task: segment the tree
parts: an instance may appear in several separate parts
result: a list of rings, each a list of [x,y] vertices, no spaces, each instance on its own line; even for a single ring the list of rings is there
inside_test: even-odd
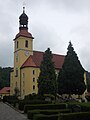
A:
[[[49,94],[54,94],[55,96],[56,90],[56,76],[55,72],[54,63],[52,61],[53,56],[52,53],[49,48],[48,48],[43,55],[43,59],[40,66],[40,74],[38,80],[38,92],[40,95]]]
[[[86,71],[86,78],[87,88],[87,92],[90,92],[90,72]]]
[[[10,67],[6,67],[4,68],[0,67],[0,89],[4,88],[2,87],[10,86],[10,73],[12,68]]]
[[[71,42],[69,42],[69,45],[67,49],[68,49],[67,54],[65,57],[65,58],[61,71],[59,71],[58,80],[57,79],[58,83],[58,90],[59,94],[67,94],[71,95],[72,94],[76,94],[80,95],[83,94],[86,88],[84,80],[84,70],[79,60],[78,59],[77,54],[75,52]]]

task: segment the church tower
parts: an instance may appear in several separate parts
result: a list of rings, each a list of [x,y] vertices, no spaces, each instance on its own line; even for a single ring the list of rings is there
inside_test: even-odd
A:
[[[16,36],[14,40],[14,69],[13,73],[14,72],[13,78],[14,82],[13,80],[14,85],[12,86],[16,86],[16,89],[17,87],[20,92],[20,89],[21,85],[20,80],[21,78],[20,69],[23,64],[30,55],[33,55],[33,39],[35,38],[33,38],[31,33],[28,32],[28,17],[25,13],[25,7],[23,7],[23,13],[20,15],[19,20],[19,32]],[[11,93],[14,93],[14,89],[13,92]]]
[[[17,63],[20,68],[21,66],[24,62],[29,56],[29,55],[33,55],[33,39],[32,34],[28,32],[28,17],[25,13],[25,7],[23,7],[23,13],[20,15],[19,20],[19,32],[16,36],[14,40],[14,66],[17,66]]]

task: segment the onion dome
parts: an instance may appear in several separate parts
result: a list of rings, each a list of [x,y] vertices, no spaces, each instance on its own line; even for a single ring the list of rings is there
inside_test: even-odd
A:
[[[23,13],[20,15],[19,20],[20,25],[19,29],[22,30],[20,29],[27,28],[28,30],[28,17],[25,13],[25,7],[23,7]]]
[[[20,36],[34,39],[34,38],[30,32],[28,32],[28,17],[25,13],[25,7],[23,7],[23,13],[20,15],[19,20],[20,25],[19,26],[19,33],[16,35],[14,40],[16,40],[19,36],[20,38]]]

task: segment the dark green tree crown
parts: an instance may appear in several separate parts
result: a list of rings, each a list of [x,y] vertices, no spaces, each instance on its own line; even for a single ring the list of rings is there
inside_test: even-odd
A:
[[[59,94],[83,94],[84,90],[85,92],[86,87],[84,81],[84,69],[81,64],[75,51],[74,50],[73,46],[70,40],[67,50],[68,50],[67,52],[67,56],[66,54],[65,58],[61,71],[59,71],[58,80],[58,90]]]
[[[49,48],[44,52],[43,57],[43,59],[40,66],[40,72],[38,80],[38,93],[43,95],[46,94],[55,94],[56,90],[56,77],[54,63],[52,60],[53,56],[51,50],[50,52],[50,48]]]

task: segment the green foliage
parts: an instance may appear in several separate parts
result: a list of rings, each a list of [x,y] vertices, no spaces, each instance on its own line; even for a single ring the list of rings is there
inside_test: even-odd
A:
[[[58,120],[58,114],[52,115],[46,115],[40,114],[36,114],[35,116],[34,114],[34,119],[32,120]]]
[[[58,120],[90,120],[90,112],[79,112],[77,113],[70,113],[64,114],[60,114]]]
[[[43,104],[47,104],[51,103],[43,100],[20,100],[19,103],[19,110],[24,110],[24,106],[26,105],[30,105]]]
[[[60,109],[56,109],[54,110],[34,110],[28,111],[28,115],[27,113],[28,117],[28,119],[33,119],[33,117],[35,114],[39,114],[50,115],[62,113],[70,113],[72,111],[69,109],[62,109],[58,110]]]
[[[71,42],[69,42],[68,51],[66,56],[65,57],[64,63],[61,70],[59,71],[58,80],[57,79],[58,83],[58,90],[59,94],[70,94],[68,95],[73,94],[79,94],[79,95],[83,94],[86,88],[84,81],[84,70],[79,60],[78,59],[77,54],[76,54],[72,45]]]
[[[90,72],[86,72],[86,76],[87,86],[87,91],[90,92]]]
[[[33,94],[26,95],[24,99],[25,100],[45,100],[45,97],[41,95],[33,93]]]
[[[19,100],[18,99],[16,96],[4,96],[3,98],[3,102],[7,102],[11,104],[12,103]]]
[[[38,109],[45,110],[49,109],[47,110],[52,109],[65,109],[66,108],[66,104],[64,103],[60,103],[62,104],[43,104],[39,105],[41,104],[37,105],[25,105],[24,108],[24,112],[27,113],[29,109],[30,110],[37,110]]]
[[[30,95],[26,95],[24,99],[25,100],[20,100],[19,103],[19,108],[20,110],[24,110],[24,106],[26,105],[30,105],[41,104],[48,104],[52,102],[46,101],[45,102],[45,97],[37,94],[28,94]]]
[[[4,68],[0,67],[0,89],[6,86],[10,86],[10,74],[11,68],[9,67]]]
[[[79,103],[81,102],[76,102],[72,103],[68,102],[70,103],[67,103],[68,109],[72,109],[73,106],[78,105],[81,107],[81,111],[84,112],[90,111],[90,102],[84,103],[86,102],[81,103],[83,102]]]
[[[43,61],[41,62],[40,69],[40,74],[38,80],[38,92],[40,95],[49,94],[54,94],[55,96],[56,92],[56,87],[57,89],[56,84],[56,76],[55,72],[54,63],[52,61],[52,57],[53,59],[52,53],[49,48],[48,48],[43,55]]]

